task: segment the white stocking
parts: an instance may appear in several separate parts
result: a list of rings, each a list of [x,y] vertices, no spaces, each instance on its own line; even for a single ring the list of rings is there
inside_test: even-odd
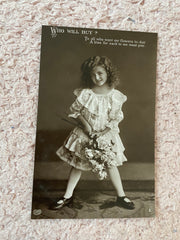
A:
[[[65,198],[69,198],[72,197],[73,193],[74,190],[81,176],[81,170],[77,169],[73,167],[71,168],[73,169],[71,169],[68,182],[65,194],[64,195]]]
[[[118,196],[120,197],[125,196],[125,194],[123,188],[121,179],[120,174],[117,168],[118,167],[111,167],[109,170],[109,175],[113,185],[114,186]]]

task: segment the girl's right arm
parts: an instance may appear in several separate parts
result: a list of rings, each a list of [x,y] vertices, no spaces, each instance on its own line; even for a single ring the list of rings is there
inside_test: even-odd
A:
[[[76,96],[77,97],[73,104],[70,107],[70,112],[71,112],[68,116],[73,118],[75,119],[81,124],[82,128],[87,135],[89,136],[91,134],[92,130],[91,126],[89,124],[86,120],[81,114],[81,110],[82,110],[84,104],[86,103],[88,94],[87,93],[86,89],[83,90],[77,89],[74,92],[74,93]]]
[[[84,132],[89,135],[91,134],[92,130],[91,126],[89,124],[83,116],[79,115],[77,118],[79,122],[80,122],[83,127]]]

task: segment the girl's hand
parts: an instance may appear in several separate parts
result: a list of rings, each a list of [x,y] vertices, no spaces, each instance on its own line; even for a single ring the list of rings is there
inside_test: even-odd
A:
[[[96,135],[97,138],[101,136],[102,136],[102,132],[92,132],[90,135],[91,138],[94,138]]]
[[[97,138],[102,136],[106,134],[106,133],[110,131],[110,127],[109,129],[108,127],[102,131],[98,132],[95,132],[91,133],[90,137],[91,136],[92,139],[95,135]]]

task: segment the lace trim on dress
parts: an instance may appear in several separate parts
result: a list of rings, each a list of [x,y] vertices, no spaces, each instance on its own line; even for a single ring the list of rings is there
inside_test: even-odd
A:
[[[112,89],[109,93],[104,95],[102,94],[98,94],[94,93],[91,89],[77,89],[73,92],[77,97],[75,101],[71,106],[70,108],[71,114],[70,112],[69,117],[77,118],[81,113],[81,111],[86,111],[86,115],[88,113],[95,117],[96,116],[104,115],[107,110],[108,112],[110,121],[111,120],[121,121],[123,118],[123,114],[121,110],[123,104],[127,99],[127,97],[119,91],[114,89]]]
[[[76,116],[80,115],[81,111],[85,109],[91,114],[95,116],[103,115],[106,110],[107,112],[107,106],[110,110],[110,103],[109,98],[107,98],[102,95],[100,97],[94,95],[91,89],[87,89],[79,90],[81,89],[76,89],[74,92],[74,93],[77,97],[74,103],[71,105],[70,110],[72,113],[68,116],[73,117],[78,117]],[[101,108],[98,106],[100,106],[99,101],[102,101]]]

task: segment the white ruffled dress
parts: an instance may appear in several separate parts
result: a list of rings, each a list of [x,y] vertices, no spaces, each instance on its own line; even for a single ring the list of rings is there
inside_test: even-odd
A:
[[[120,166],[127,160],[124,154],[125,149],[120,138],[119,133],[119,129],[118,125],[124,118],[122,110],[122,105],[127,99],[127,97],[119,91],[113,88],[108,94],[98,94],[94,93],[92,89],[76,89],[74,92],[77,98],[70,108],[70,112],[69,117],[76,118],[80,115],[83,116],[90,125],[95,132],[102,131],[108,127],[108,128],[112,129],[105,134],[101,137],[110,143],[113,142],[113,151],[116,155],[116,166]],[[92,170],[92,167],[88,160],[84,155],[84,151],[83,150],[84,146],[89,140],[88,136],[86,135],[80,127],[76,127],[70,134],[67,138],[63,145],[56,152],[60,159],[66,162],[72,166],[78,169],[83,170]]]

